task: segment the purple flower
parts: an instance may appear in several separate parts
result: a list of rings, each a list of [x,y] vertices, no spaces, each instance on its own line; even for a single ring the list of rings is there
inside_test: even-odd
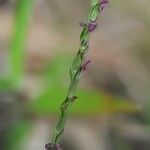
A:
[[[49,143],[45,145],[45,149],[48,150],[52,150],[53,148],[51,143]]]
[[[108,4],[109,0],[100,0],[100,10],[102,11]]]
[[[61,143],[60,145],[59,143],[55,145],[55,150],[62,150]]]
[[[88,23],[88,30],[89,32],[93,32],[96,28],[97,27],[97,23],[94,21],[92,21]]]

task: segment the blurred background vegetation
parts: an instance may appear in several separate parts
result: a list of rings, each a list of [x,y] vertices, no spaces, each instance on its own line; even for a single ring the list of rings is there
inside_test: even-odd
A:
[[[80,30],[79,22],[84,22],[88,11],[89,0],[11,0],[0,0],[0,150],[44,150],[44,145],[49,141],[51,130],[55,123],[57,118],[59,105],[64,100],[69,82],[69,68],[74,57],[78,49]],[[149,28],[150,24],[150,17],[149,0],[129,0],[123,1],[117,0],[113,0],[102,14],[99,20],[99,26],[91,37],[90,46],[90,50],[87,59],[93,60],[86,72],[84,72],[79,85],[78,98],[72,108],[70,116],[68,120],[65,133],[62,140],[63,144],[65,150],[150,150],[150,129],[149,125],[150,121],[150,103],[149,99],[150,95],[150,58],[150,32]]]

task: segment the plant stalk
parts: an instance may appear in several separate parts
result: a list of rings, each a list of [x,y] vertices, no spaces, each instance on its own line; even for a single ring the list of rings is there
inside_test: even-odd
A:
[[[87,54],[89,47],[89,41],[91,33],[95,28],[97,24],[96,23],[97,20],[100,12],[100,4],[99,0],[91,0],[91,2],[88,16],[87,21],[87,23],[83,25],[83,29],[80,36],[80,44],[79,49],[73,61],[72,65],[70,69],[70,77],[71,81],[69,87],[67,95],[64,102],[61,104],[60,109],[60,115],[57,123],[55,128],[54,129],[52,136],[51,146],[54,147],[58,144],[60,143],[60,139],[64,131],[65,126],[67,117],[70,111],[71,107],[71,106],[77,97],[76,98],[76,93],[77,87],[81,74],[83,71],[84,64],[83,64],[86,53]],[[92,27],[94,27],[91,31],[89,28],[91,27],[94,22],[95,24],[96,25]],[[54,148],[55,150],[57,149],[55,148]]]

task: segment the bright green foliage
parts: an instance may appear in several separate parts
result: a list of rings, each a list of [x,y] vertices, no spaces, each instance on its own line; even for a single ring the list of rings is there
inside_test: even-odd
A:
[[[30,102],[29,106],[29,110],[33,113],[38,116],[48,116],[53,114],[56,115],[57,113],[58,108],[58,104],[62,102],[62,100],[66,94],[67,92],[66,88],[68,83],[67,78],[69,78],[69,76],[67,72],[69,65],[70,62],[71,64],[71,57],[67,53],[63,55],[61,54],[60,53],[57,57],[50,61],[40,75],[44,80],[45,85],[38,96]],[[105,113],[117,113],[121,112],[128,113],[133,112],[133,113],[137,111],[137,109],[134,103],[129,103],[126,99],[116,98],[118,97],[108,95],[108,93],[104,93],[99,91],[95,91],[95,89],[91,89],[87,90],[87,89],[80,88],[78,91],[78,98],[74,104],[71,110],[71,114],[84,115],[99,115]],[[85,71],[84,76],[86,76],[86,72]]]
[[[32,8],[34,0],[18,0],[18,3],[15,15],[15,18],[14,29],[10,46],[10,50],[9,54],[10,58],[10,74],[11,83],[12,81],[14,85],[15,84],[19,82],[23,75],[24,69],[25,53],[24,49],[25,49],[26,38],[27,34],[28,26],[30,20]]]
[[[9,50],[9,67],[10,71],[8,75],[4,77],[0,76],[0,90],[9,90],[13,88],[14,87],[18,86],[18,83],[20,83],[21,79],[22,78],[24,73],[25,55],[25,46],[27,34],[28,26],[30,20],[33,4],[34,1],[32,0],[18,0],[17,2],[17,6],[15,12],[14,25],[13,32],[11,38]]]
[[[20,122],[19,122],[12,126],[7,133],[5,138],[8,139],[6,140],[10,142],[6,145],[6,150],[19,150],[22,143],[20,142],[23,142],[23,138],[24,139],[31,128],[30,124],[28,122],[22,121]]]

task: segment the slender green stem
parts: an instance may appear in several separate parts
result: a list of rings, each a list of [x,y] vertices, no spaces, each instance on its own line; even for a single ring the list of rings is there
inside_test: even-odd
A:
[[[58,144],[60,141],[60,139],[65,127],[66,120],[72,104],[77,97],[76,98],[76,93],[77,85],[79,81],[83,68],[83,64],[84,58],[87,52],[88,52],[89,44],[89,40],[91,32],[90,32],[88,28],[88,24],[91,22],[96,22],[97,19],[99,15],[99,0],[91,0],[91,3],[88,17],[87,22],[88,23],[83,26],[83,29],[80,36],[80,45],[79,50],[77,54],[74,59],[74,60],[70,69],[70,75],[71,81],[67,95],[67,96],[64,102],[61,104],[60,109],[60,114],[58,122],[53,132],[51,145],[55,145]]]

